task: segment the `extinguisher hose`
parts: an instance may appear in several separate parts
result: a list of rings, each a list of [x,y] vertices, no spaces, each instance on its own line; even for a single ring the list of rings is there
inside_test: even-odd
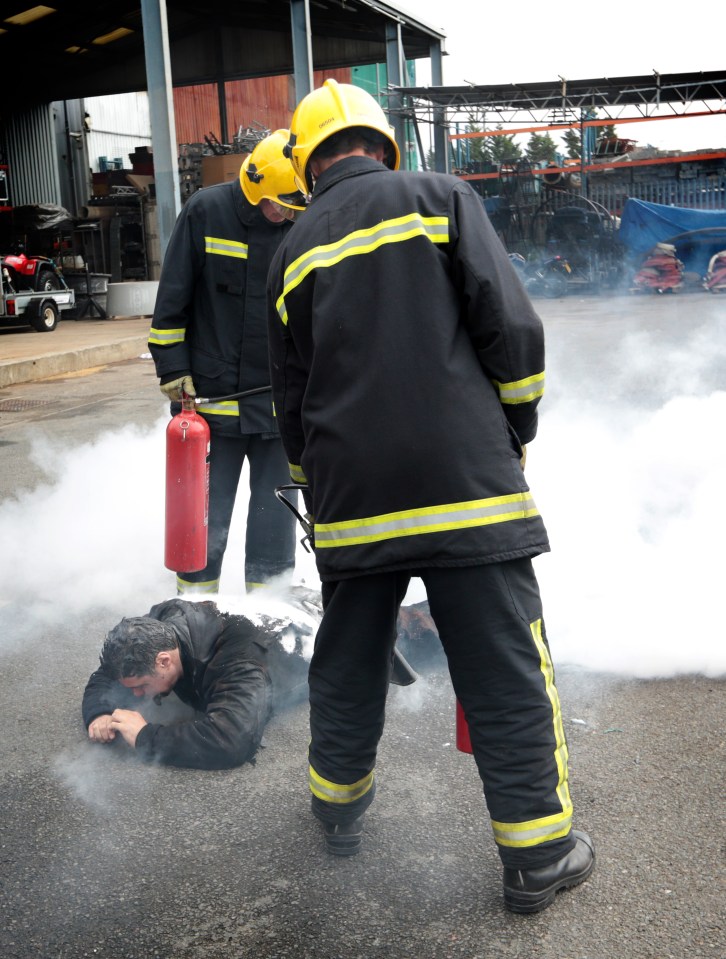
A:
[[[261,387],[223,396],[210,398],[206,397],[195,397],[194,402],[197,404],[215,403],[242,398],[271,391],[271,385]]]
[[[300,524],[305,533],[305,535],[301,541],[306,551],[310,551],[305,543],[309,543],[311,548],[314,548],[314,533],[312,524],[299,512],[294,504],[284,494],[289,491],[301,491],[309,489],[306,484],[290,484],[277,487],[274,490],[276,498],[291,511]]]

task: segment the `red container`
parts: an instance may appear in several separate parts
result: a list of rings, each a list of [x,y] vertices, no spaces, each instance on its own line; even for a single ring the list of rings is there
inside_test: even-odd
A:
[[[207,564],[210,430],[206,420],[185,400],[182,412],[170,419],[166,432],[165,567],[176,572],[192,572],[204,569]]]
[[[456,705],[456,746],[459,751],[470,754],[473,754],[468,724],[466,720],[463,708],[457,698]]]

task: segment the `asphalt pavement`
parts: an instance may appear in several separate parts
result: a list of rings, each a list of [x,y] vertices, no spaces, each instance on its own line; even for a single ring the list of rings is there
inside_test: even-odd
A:
[[[657,678],[583,667],[554,657],[567,739],[576,826],[593,836],[597,865],[588,883],[560,894],[552,908],[533,916],[513,916],[502,907],[500,867],[472,758],[455,749],[455,700],[442,658],[428,649],[410,657],[422,676],[412,687],[392,689],[377,770],[379,792],[366,821],[363,852],[347,861],[327,856],[318,824],[310,816],[306,777],[307,712],[304,705],[281,712],[270,722],[256,763],[215,773],[145,765],[122,746],[90,745],[80,719],[81,691],[95,666],[103,634],[123,615],[137,615],[171,593],[173,579],[150,544],[158,538],[158,506],[143,479],[158,469],[140,456],[159,443],[165,410],[146,351],[147,317],[128,320],[63,320],[53,333],[0,331],[0,706],[0,956],[4,959],[558,959],[724,959],[724,678],[696,668]],[[726,300],[695,295],[682,298],[572,297],[539,303],[558,370],[605,388],[636,391],[643,408],[659,405],[657,377],[648,365],[622,383],[612,368],[621,332],[655,336],[675,355],[686,331],[722,330]],[[723,389],[723,366],[703,363],[698,384]],[[133,526],[135,539],[123,539],[121,526]]]

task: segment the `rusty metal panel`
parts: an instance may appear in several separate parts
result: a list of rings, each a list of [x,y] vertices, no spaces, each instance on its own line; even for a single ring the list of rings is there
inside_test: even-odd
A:
[[[240,127],[262,127],[271,130],[288,127],[295,108],[294,84],[291,74],[242,80],[229,81],[225,84],[228,136],[230,140]],[[215,83],[174,89],[174,105],[177,139],[178,143],[195,143],[204,142],[204,136],[212,133],[221,140],[221,127],[217,87]],[[348,67],[314,73],[314,85],[319,86],[329,76],[341,82],[351,83],[351,71]]]
[[[219,137],[220,119],[216,84],[204,84],[188,87],[174,88],[173,94],[176,134],[178,143],[204,143],[204,136],[209,135],[210,131]]]

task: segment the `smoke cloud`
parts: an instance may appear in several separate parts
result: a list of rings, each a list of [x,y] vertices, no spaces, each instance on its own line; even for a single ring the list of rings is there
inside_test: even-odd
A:
[[[726,446],[720,441],[726,409],[726,317],[710,296],[696,301],[683,297],[678,326],[651,320],[652,328],[610,337],[598,347],[597,329],[589,326],[578,349],[560,339],[548,360],[548,383],[553,384],[543,404],[539,434],[528,455],[526,474],[550,535],[552,552],[534,561],[543,596],[545,618],[554,660],[642,678],[694,673],[717,677],[726,673],[726,650],[719,612],[724,566],[720,555],[726,534],[726,519],[718,497],[726,481]],[[619,323],[633,325],[624,299]],[[617,322],[611,315],[600,322]]]
[[[548,358],[549,390],[542,408],[539,436],[528,452],[527,477],[549,532],[553,552],[534,560],[542,592],[548,634],[555,663],[642,677],[697,673],[715,677],[726,673],[726,651],[720,614],[726,523],[719,496],[726,485],[726,445],[720,439],[726,419],[726,318],[717,318],[679,339],[664,337],[658,330],[624,333],[619,350],[601,350],[596,338],[577,349],[559,336]],[[23,546],[0,554],[0,604],[19,604],[50,623],[72,614],[104,610],[104,619],[145,613],[151,605],[175,594],[174,574],[163,567],[164,430],[165,416],[150,428],[127,427],[73,448],[62,449],[45,440],[34,445],[32,456],[47,478],[40,487],[0,502],[0,542]],[[247,504],[245,473],[234,515],[221,587],[220,607],[250,614],[255,602],[244,598],[244,526]],[[313,559],[299,547],[296,580],[317,591],[319,585]],[[0,654],[18,643],[19,632],[0,637]],[[420,580],[414,580],[407,601],[424,599]]]
[[[719,502],[726,478],[726,452],[718,440],[726,414],[726,392],[704,397],[679,397],[634,422],[624,417],[605,421],[593,408],[563,404],[543,417],[542,438],[528,459],[528,477],[551,537],[552,553],[536,559],[535,566],[542,591],[548,633],[555,660],[644,677],[694,673],[716,676],[726,672],[726,647],[719,613],[724,570],[719,546],[726,531]]]
[[[172,574],[163,568],[164,432],[167,420],[162,418],[151,430],[129,425],[91,442],[68,448],[44,438],[32,444],[31,459],[47,479],[32,491],[22,492],[0,503],[0,541],[17,546],[3,551],[0,560],[0,599],[48,609],[48,615],[64,616],[96,608],[125,608],[133,616],[147,596],[154,603],[172,592]]]

